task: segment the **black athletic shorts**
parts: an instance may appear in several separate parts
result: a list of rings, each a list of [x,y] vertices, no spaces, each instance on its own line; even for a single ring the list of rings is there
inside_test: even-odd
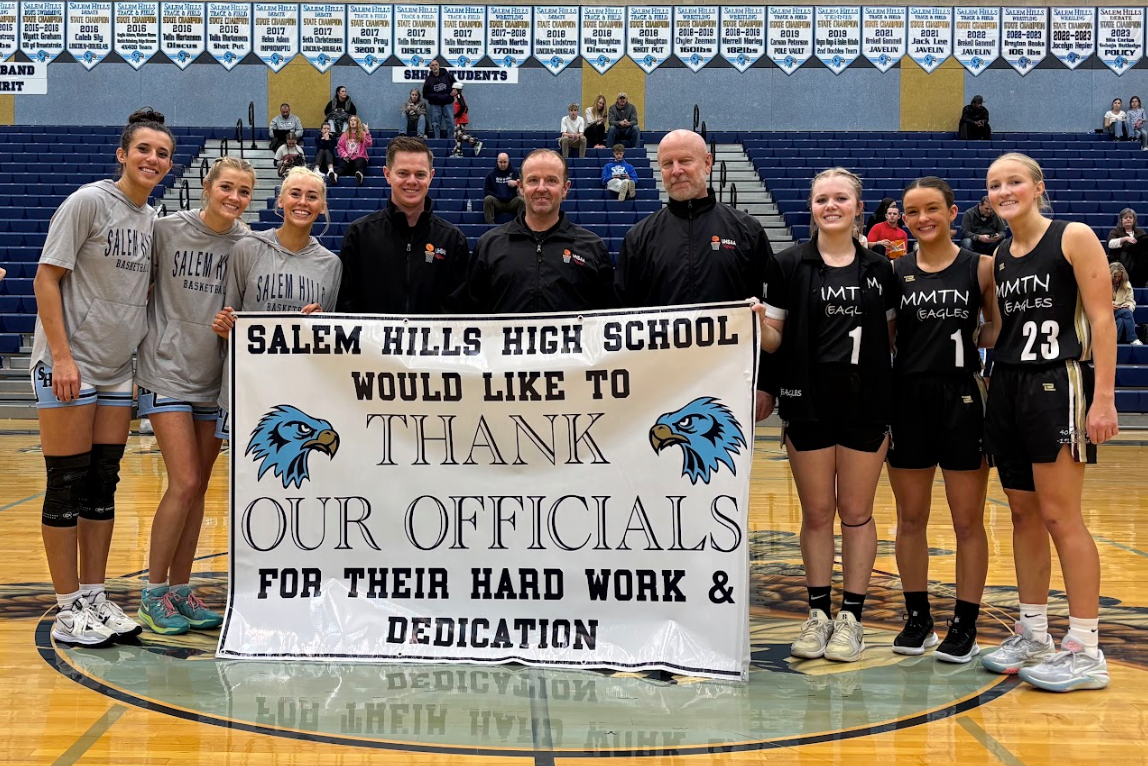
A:
[[[996,364],[990,386],[985,419],[985,447],[996,463],[1054,463],[1062,447],[1068,445],[1075,461],[1096,463],[1096,447],[1087,440],[1087,413],[1093,397],[1094,373],[1090,364],[1070,360],[1042,366]]]
[[[986,393],[981,376],[974,374],[958,375],[916,375],[895,377],[891,443],[887,458],[890,467],[902,469],[924,469],[939,465],[944,470],[978,470],[983,464],[984,413]]]
[[[782,444],[788,438],[796,451],[803,452],[838,446],[873,454],[879,451],[889,430],[887,424],[875,424],[864,420],[865,404],[860,393],[860,383],[856,371],[841,365],[822,365],[815,368],[811,387],[817,403],[820,420],[786,422],[782,432]]]

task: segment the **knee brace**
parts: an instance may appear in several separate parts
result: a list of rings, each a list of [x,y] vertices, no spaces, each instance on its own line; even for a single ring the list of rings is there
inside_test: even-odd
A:
[[[78,522],[84,485],[87,480],[92,453],[87,452],[78,455],[68,456],[45,456],[47,475],[47,482],[42,512],[42,525],[60,528],[75,527]]]
[[[120,463],[125,450],[125,445],[94,444],[92,448],[90,465],[87,476],[84,495],[81,500],[79,514],[84,520],[106,521],[114,519],[114,497],[119,478]]]

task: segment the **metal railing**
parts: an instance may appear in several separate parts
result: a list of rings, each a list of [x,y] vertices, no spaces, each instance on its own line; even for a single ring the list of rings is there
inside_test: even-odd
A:
[[[205,156],[200,163],[200,171],[201,183],[205,179],[209,169],[209,165],[208,161]]]
[[[250,149],[253,150],[257,150],[255,123],[255,108],[254,101],[250,101],[248,107],[248,120],[251,131],[251,137],[252,139]]]
[[[242,118],[237,120],[235,131],[235,139],[239,149],[239,155],[242,160],[244,157],[244,131]]]
[[[189,184],[185,178],[181,183],[179,191],[179,204],[181,210],[189,210],[191,202]]]

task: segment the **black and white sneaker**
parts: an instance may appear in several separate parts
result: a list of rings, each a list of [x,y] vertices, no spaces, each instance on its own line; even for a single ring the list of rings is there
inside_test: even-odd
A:
[[[51,632],[52,637],[58,642],[90,648],[106,647],[114,643],[117,637],[115,632],[103,624],[93,607],[80,598],[75,600],[70,607],[60,608],[56,616]]]
[[[127,616],[115,602],[108,598],[106,592],[101,592],[92,599],[91,605],[97,617],[106,628],[113,632],[117,640],[129,639],[140,634],[144,628],[139,623]]]
[[[924,619],[912,617],[908,614],[904,614],[906,625],[894,641],[892,649],[894,653],[913,656],[921,655],[928,649],[938,645],[940,640],[934,629],[934,622],[931,616]]]
[[[945,639],[935,652],[936,659],[941,661],[964,664],[969,662],[980,653],[980,648],[976,641],[977,630],[974,624],[967,627],[963,625],[950,622],[948,631]]]

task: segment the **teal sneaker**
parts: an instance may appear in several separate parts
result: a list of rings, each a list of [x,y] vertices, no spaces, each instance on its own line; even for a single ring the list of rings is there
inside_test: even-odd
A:
[[[191,626],[188,621],[177,609],[172,600],[172,592],[165,588],[146,589],[141,597],[137,616],[140,622],[153,632],[162,635],[176,635],[186,633],[190,630]]]
[[[220,627],[223,621],[222,615],[208,608],[192,591],[189,585],[174,586],[169,592],[172,603],[193,630],[210,630]]]

